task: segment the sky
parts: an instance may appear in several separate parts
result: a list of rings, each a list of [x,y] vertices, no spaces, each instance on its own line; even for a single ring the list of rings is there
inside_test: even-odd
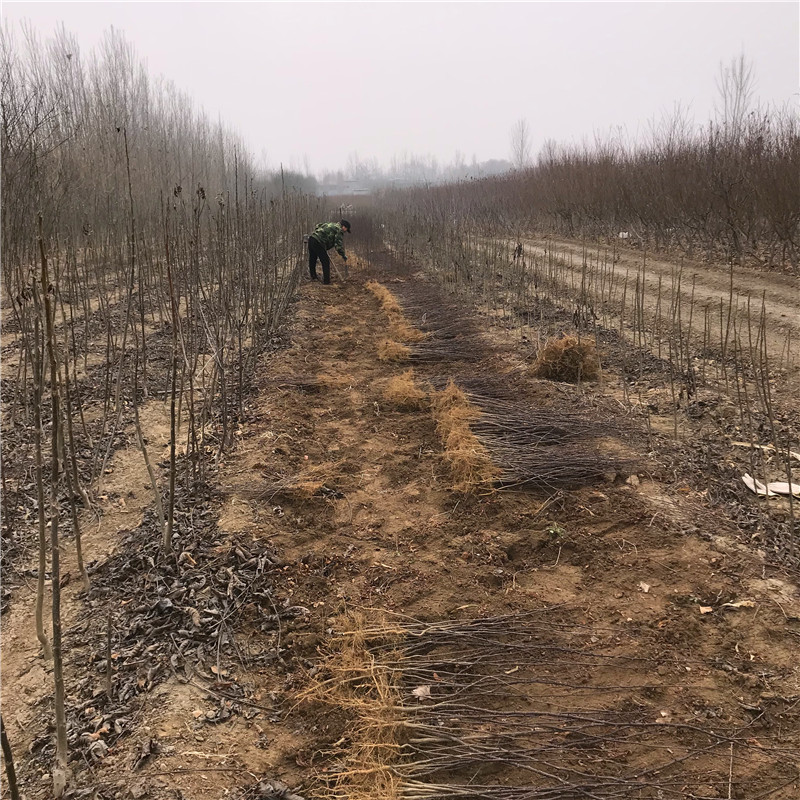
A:
[[[717,97],[716,81],[720,67],[743,52],[754,66],[756,95],[762,103],[798,103],[800,72],[800,4],[796,2],[325,2],[4,2],[1,11],[5,22],[16,26],[23,18],[46,38],[61,21],[78,39],[82,54],[88,54],[111,25],[123,31],[151,72],[169,78],[213,118],[219,118],[244,137],[254,155],[270,166],[284,165],[317,173],[344,166],[351,154],[388,164],[392,157],[411,153],[450,162],[458,150],[467,161],[511,157],[511,130],[520,118],[528,122],[533,153],[548,139],[566,143],[621,128],[633,137],[648,130],[648,123],[681,104],[698,123],[712,116]]]

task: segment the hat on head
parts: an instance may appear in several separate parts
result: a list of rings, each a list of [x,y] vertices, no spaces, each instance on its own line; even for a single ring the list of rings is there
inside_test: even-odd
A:
[[[340,225],[344,227],[346,232],[351,232],[351,226],[349,221],[343,219],[340,221]]]

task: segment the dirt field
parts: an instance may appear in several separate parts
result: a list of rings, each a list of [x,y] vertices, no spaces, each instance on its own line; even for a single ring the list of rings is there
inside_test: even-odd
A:
[[[377,358],[390,321],[364,282],[374,276],[400,298],[427,294],[423,276],[405,276],[362,264],[345,284],[304,283],[282,348],[262,358],[255,393],[237,430],[238,447],[222,461],[207,495],[182,504],[191,532],[174,563],[163,564],[153,546],[153,520],[135,500],[146,479],[133,451],[116,455],[102,527],[85,544],[94,584],[87,596],[75,582],[67,587],[68,701],[78,797],[127,798],[554,798],[796,798],[800,789],[800,669],[797,662],[800,610],[795,573],[777,566],[763,540],[741,523],[749,502],[745,492],[728,501],[694,459],[698,449],[677,447],[666,435],[673,421],[653,392],[651,429],[620,402],[612,369],[625,358],[609,344],[607,379],[601,385],[553,383],[530,376],[530,344],[500,319],[479,318],[471,356],[395,363]],[[582,485],[531,491],[457,492],[428,403],[402,411],[384,399],[388,381],[413,366],[419,386],[476,378],[504,387],[510,379],[519,408],[556,417],[577,413],[601,420],[626,465]],[[3,713],[27,797],[48,797],[50,673],[32,643],[31,586],[16,585],[3,624]],[[780,326],[798,326],[799,299],[787,298],[780,276],[748,276],[768,289],[769,312]],[[107,615],[113,613],[113,697],[105,696]],[[156,461],[164,444],[164,421],[155,406],[148,413]],[[703,292],[726,294],[728,276],[709,273]],[[681,430],[694,436],[704,421],[684,417]],[[424,325],[428,314],[406,313],[411,326]],[[709,451],[705,458],[722,462],[735,456]]]

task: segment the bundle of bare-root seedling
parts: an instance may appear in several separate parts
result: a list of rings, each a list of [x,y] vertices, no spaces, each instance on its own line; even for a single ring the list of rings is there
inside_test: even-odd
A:
[[[763,727],[755,740],[750,718],[724,724],[665,717],[654,698],[666,688],[656,676],[656,661],[623,652],[617,631],[601,631],[570,623],[570,611],[559,605],[515,615],[438,622],[384,621],[370,626],[359,616],[333,640],[334,650],[303,698],[344,712],[349,721],[339,742],[351,741],[318,776],[322,788],[315,796],[356,800],[370,798],[446,800],[469,797],[502,800],[585,798],[646,798],[727,797],[733,784],[741,797],[763,796],[800,778],[796,752]]]
[[[471,425],[476,438],[484,444],[493,461],[503,468],[497,484],[506,488],[551,489],[581,486],[601,479],[613,473],[630,470],[632,463],[630,458],[622,454],[620,445],[607,440],[618,427],[609,420],[603,424],[579,413],[548,409],[529,409],[516,403],[469,396],[473,401],[480,404],[482,414]]]
[[[433,394],[432,409],[438,432],[444,446],[444,458],[450,468],[456,491],[469,492],[478,489],[491,489],[501,473],[493,462],[486,448],[471,430],[471,424],[480,417],[480,410],[473,405],[462,391],[451,381],[445,390]]]
[[[536,377],[555,381],[574,382],[598,380],[600,373],[600,364],[594,342],[585,338],[581,339],[571,336],[549,339],[540,349],[532,368],[532,374]]]
[[[485,356],[487,349],[477,323],[439,287],[433,284],[401,284],[394,297],[399,307],[415,328],[423,332],[424,338],[410,346],[410,358],[418,363],[456,362],[460,361],[471,362],[479,360]]]
[[[398,297],[381,284],[371,280],[365,285],[381,301],[381,306],[389,318],[389,338],[381,341],[378,346],[379,360],[394,362],[410,360],[421,364],[454,361],[474,362],[483,358],[485,349],[475,324],[465,318],[462,310],[437,295],[428,297],[424,312],[418,307],[399,302]],[[407,286],[403,291],[406,295],[415,291]],[[409,315],[415,324],[409,324]]]
[[[629,461],[619,454],[619,447],[600,447],[600,438],[608,436],[616,427],[608,421],[602,424],[580,413],[530,408],[522,403],[475,392],[465,393],[451,380],[443,391],[434,394],[433,408],[445,448],[445,459],[452,462],[453,455],[457,456],[464,451],[456,445],[468,441],[467,452],[480,454],[481,464],[491,464],[492,468],[478,474],[461,472],[456,484],[459,489],[486,487],[549,490],[583,485],[630,467]],[[447,420],[441,422],[442,408],[457,415],[459,435],[452,440]],[[481,388],[487,379],[473,379],[464,383]]]

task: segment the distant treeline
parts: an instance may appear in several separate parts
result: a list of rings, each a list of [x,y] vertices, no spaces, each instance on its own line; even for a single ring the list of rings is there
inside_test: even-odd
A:
[[[315,182],[314,187],[319,194],[345,194],[352,191],[375,191],[387,188],[406,188],[418,186],[432,186],[461,181],[478,179],[506,174],[512,167],[512,163],[504,159],[491,159],[479,162],[474,156],[468,163],[461,153],[457,152],[453,160],[447,163],[441,163],[433,156],[418,156],[406,153],[392,158],[388,166],[383,166],[375,159],[362,159],[356,154],[351,154],[344,169],[323,174],[320,180]]]
[[[800,267],[800,127],[795,110],[756,111],[713,122],[696,131],[676,120],[658,127],[647,144],[632,146],[615,140],[580,146],[547,145],[531,168],[496,177],[444,186],[385,193],[381,202],[385,209],[418,223],[426,216],[442,215],[459,224],[470,220],[484,229],[514,235],[534,232],[604,241],[622,236],[627,242],[652,249],[677,251],[690,256],[753,262],[772,267]]]

